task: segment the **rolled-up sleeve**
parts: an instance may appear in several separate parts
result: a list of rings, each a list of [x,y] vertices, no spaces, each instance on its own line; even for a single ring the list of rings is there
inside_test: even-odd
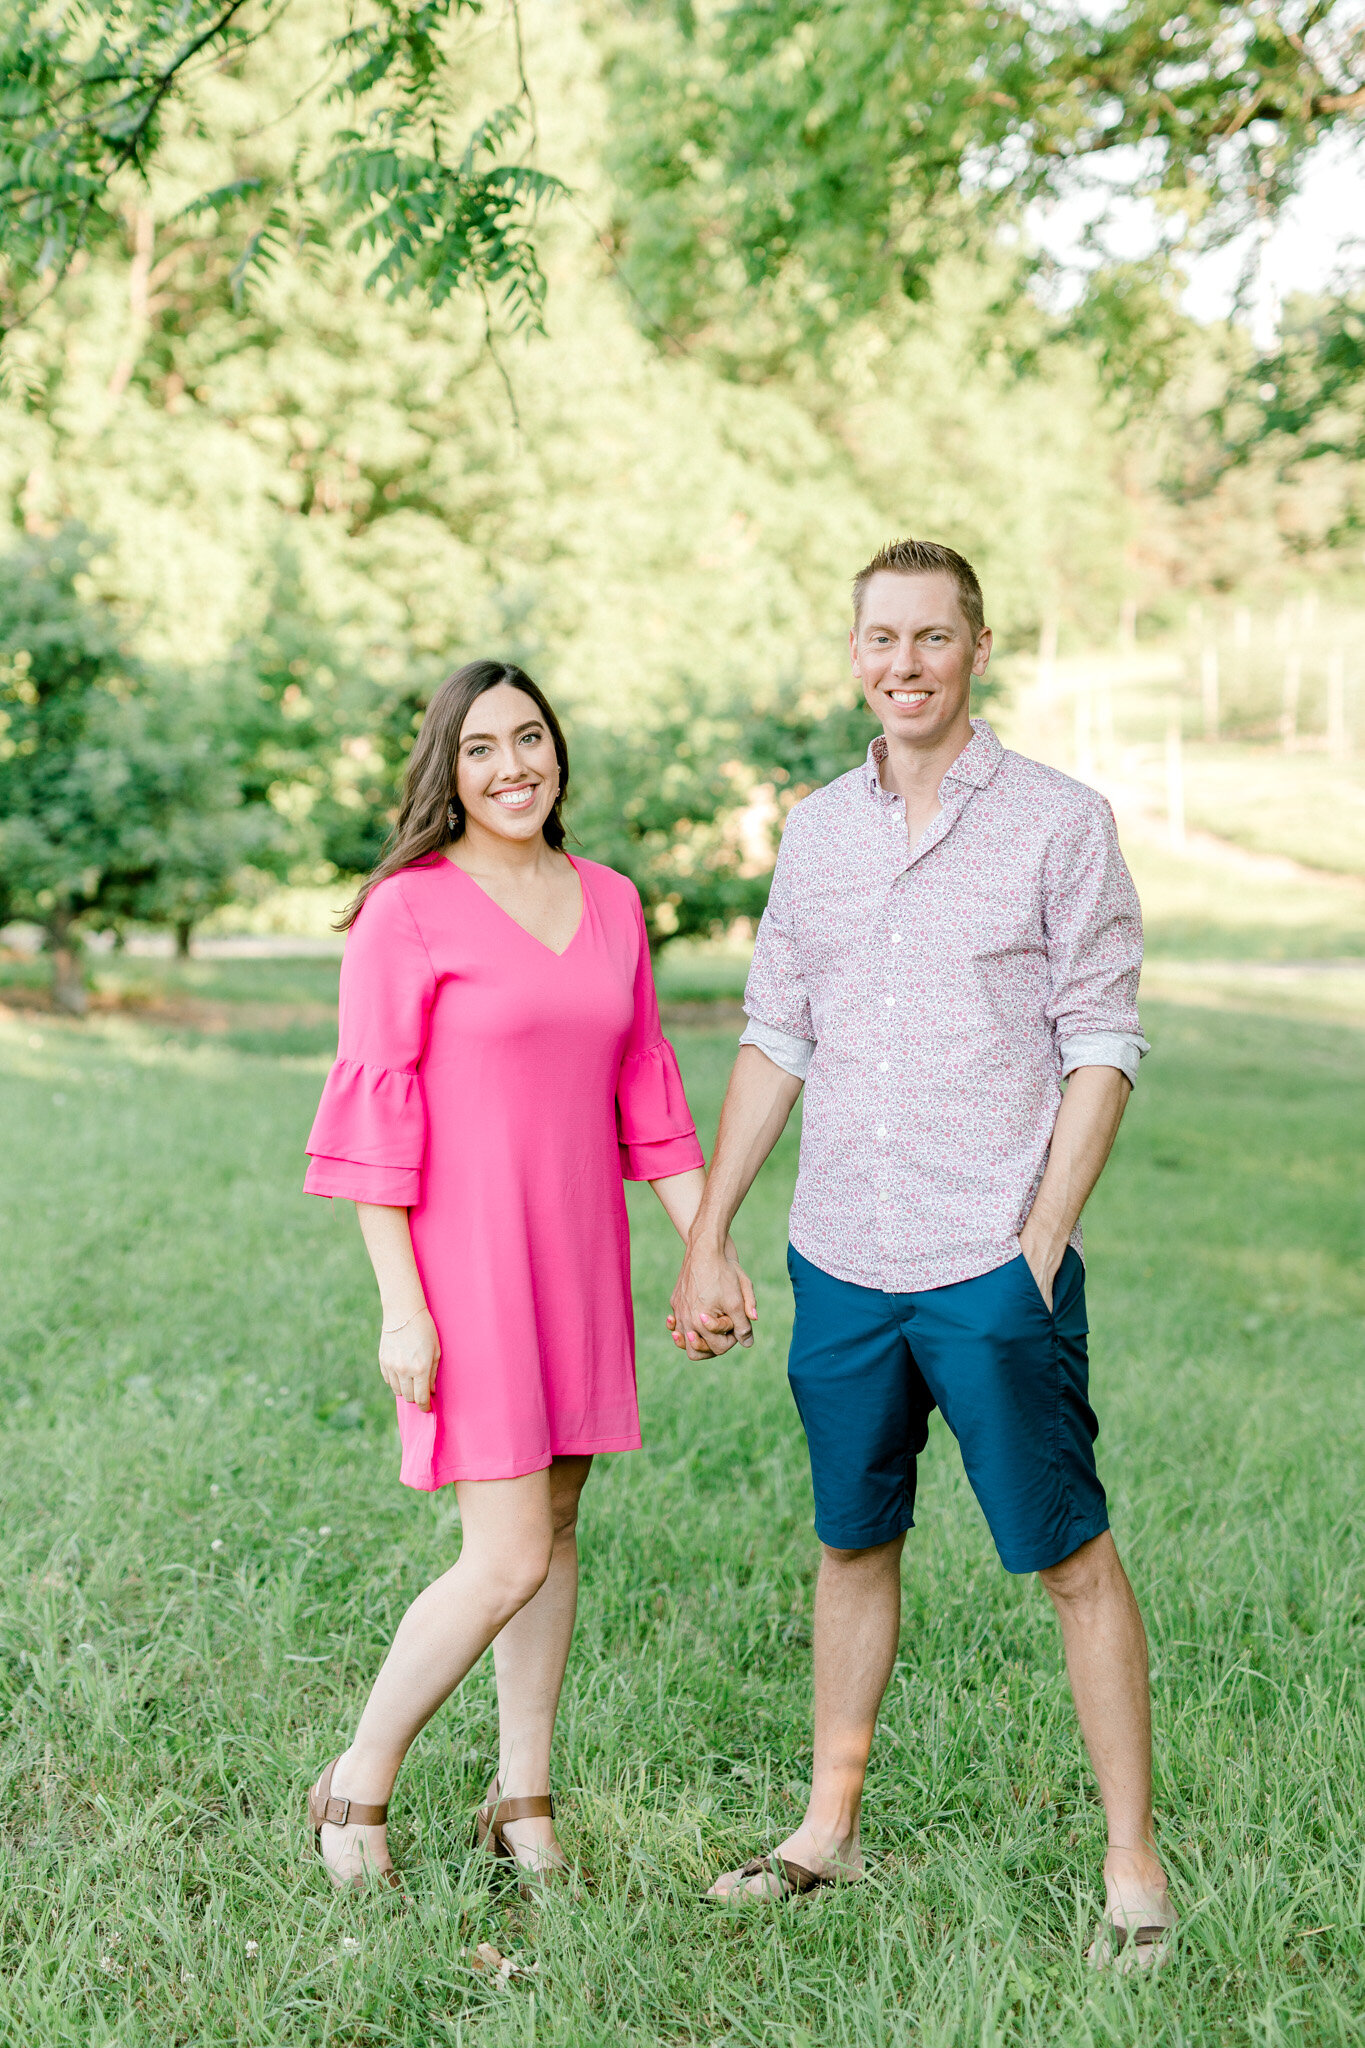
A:
[[[662,1033],[643,912],[637,895],[633,906],[638,929],[638,952],[634,983],[633,1019],[618,1073],[616,1103],[618,1139],[623,1177],[630,1180],[662,1180],[704,1165],[704,1159],[673,1048]]]
[[[817,1043],[807,991],[799,965],[793,919],[795,844],[790,820],[779,851],[767,905],[759,925],[743,1005],[749,1023],[739,1042],[756,1046],[786,1071],[804,1080]]]
[[[1141,913],[1137,892],[1119,847],[1112,810],[1097,796],[1058,834],[1050,849],[1044,876],[1044,917],[1051,987],[1048,1009],[1063,1075],[1085,1065],[1113,1065],[1135,1082],[1138,1060],[1150,1049],[1141,1031],[1136,998],[1144,952]]]
[[[427,949],[395,877],[372,892],[348,936],[341,972],[338,1056],[329,1074],[306,1147],[311,1159],[303,1184],[307,1193],[395,1207],[410,1207],[419,1200],[426,1143],[426,1114],[419,1072],[436,980]]]

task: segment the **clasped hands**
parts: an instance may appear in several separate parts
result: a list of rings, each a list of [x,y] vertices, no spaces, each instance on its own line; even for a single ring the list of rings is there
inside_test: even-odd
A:
[[[666,1321],[676,1347],[694,1362],[724,1354],[737,1344],[748,1349],[753,1344],[753,1324],[758,1314],[752,1281],[740,1265],[733,1242],[727,1237],[723,1247],[689,1242]]]

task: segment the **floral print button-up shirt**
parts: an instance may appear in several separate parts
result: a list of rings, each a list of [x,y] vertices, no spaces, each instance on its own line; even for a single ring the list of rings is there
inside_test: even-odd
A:
[[[903,800],[881,784],[886,739],[874,739],[864,764],[799,802],[789,815],[746,989],[747,1041],[805,1080],[804,1123],[790,1240],[803,1257],[833,1276],[889,1292],[913,1292],[963,1281],[1009,1262],[1042,1177],[1066,1073],[1081,1065],[1116,1065],[1134,1079],[1143,1041],[1135,1003],[1143,948],[1140,909],[1108,803],[1098,793],[1051,768],[1003,748],[988,724],[973,719],[973,737],[942,780],[939,813],[911,849]]]

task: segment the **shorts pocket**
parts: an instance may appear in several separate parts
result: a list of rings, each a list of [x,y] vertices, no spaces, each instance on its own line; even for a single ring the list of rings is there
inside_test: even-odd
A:
[[[1054,1306],[1050,1309],[1047,1305],[1032,1269],[1021,1249],[1014,1263],[1021,1273],[1023,1284],[1046,1316],[1052,1321],[1055,1314],[1056,1290],[1056,1279],[1054,1275]]]

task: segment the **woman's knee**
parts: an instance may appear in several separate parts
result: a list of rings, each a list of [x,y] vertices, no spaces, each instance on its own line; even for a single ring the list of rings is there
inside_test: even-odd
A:
[[[485,1560],[479,1572],[485,1595],[493,1612],[503,1621],[509,1619],[532,1600],[541,1589],[548,1575],[552,1552],[552,1542],[547,1533],[545,1540],[527,1545],[514,1553]]]

